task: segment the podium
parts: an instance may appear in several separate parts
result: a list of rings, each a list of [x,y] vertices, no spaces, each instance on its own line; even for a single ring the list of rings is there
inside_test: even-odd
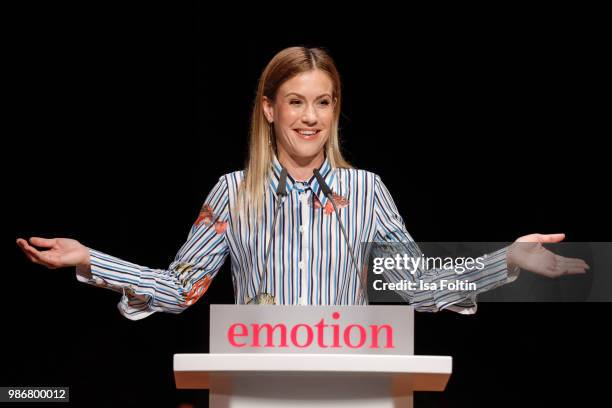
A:
[[[207,354],[174,354],[174,370],[176,386],[180,389],[208,389],[211,408],[282,407],[394,407],[412,407],[414,391],[443,391],[452,372],[452,356],[413,356],[413,309],[407,306],[269,306],[211,305],[211,352]],[[377,338],[368,334],[381,334],[384,328],[385,335]],[[333,316],[332,324],[325,320],[325,316]],[[342,325],[343,321],[351,324]]]

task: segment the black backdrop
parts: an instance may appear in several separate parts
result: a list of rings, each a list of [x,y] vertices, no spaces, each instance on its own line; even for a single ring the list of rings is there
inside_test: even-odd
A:
[[[13,209],[5,214],[16,232],[5,241],[8,249],[17,236],[74,237],[86,245],[136,263],[159,268],[167,266],[181,246],[205,196],[221,174],[241,168],[245,158],[249,115],[259,73],[274,53],[289,45],[324,46],[334,56],[343,79],[342,143],[346,156],[355,166],[377,172],[389,188],[412,235],[417,241],[509,241],[531,232],[566,232],[568,241],[609,241],[607,184],[609,166],[602,136],[610,136],[604,125],[603,55],[597,25],[581,14],[545,12],[532,19],[500,21],[499,13],[484,19],[447,17],[439,22],[434,14],[425,22],[387,11],[362,20],[325,18],[316,12],[273,18],[269,13],[257,24],[243,24],[200,5],[104,5],[36,7],[19,17],[19,29],[14,32],[16,84],[19,88],[11,108],[18,125],[11,134],[18,162],[8,169]],[[3,332],[1,385],[69,385],[73,406],[175,406],[183,400],[205,407],[206,393],[173,390],[172,353],[208,351],[208,305],[233,302],[229,263],[225,265],[204,298],[181,315],[157,314],[136,323],[121,317],[116,308],[118,294],[77,283],[72,269],[50,271],[28,263],[15,245],[10,269],[2,273],[2,310]],[[564,405],[579,397],[592,401],[604,392],[596,369],[607,357],[610,304],[481,304],[475,317],[447,312],[417,315],[416,354],[453,355],[455,370],[445,393],[418,394],[417,407],[436,407]]]

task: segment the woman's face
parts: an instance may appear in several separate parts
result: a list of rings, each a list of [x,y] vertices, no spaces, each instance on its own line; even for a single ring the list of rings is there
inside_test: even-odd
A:
[[[296,162],[311,161],[319,156],[323,157],[323,149],[326,142],[329,137],[333,121],[335,101],[332,97],[333,87],[332,79],[324,72],[317,69],[299,74],[283,83],[278,90],[274,102],[264,97],[264,112],[269,122],[273,122],[276,138],[279,158],[288,155]]]

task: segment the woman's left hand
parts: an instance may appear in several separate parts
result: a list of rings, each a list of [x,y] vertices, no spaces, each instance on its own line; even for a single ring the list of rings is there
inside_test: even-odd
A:
[[[557,255],[545,248],[542,244],[560,242],[565,238],[565,234],[562,233],[558,234],[532,234],[520,237],[510,247],[508,251],[507,260],[509,268],[516,266],[520,268],[546,277],[555,278],[565,275],[579,274],[583,274],[590,268],[582,259],[576,258],[568,258]]]

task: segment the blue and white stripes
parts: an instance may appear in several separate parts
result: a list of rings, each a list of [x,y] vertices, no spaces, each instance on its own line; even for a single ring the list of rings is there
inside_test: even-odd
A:
[[[215,219],[195,223],[190,230],[187,239],[167,269],[154,269],[128,262],[90,248],[91,271],[77,270],[77,278],[83,282],[112,289],[123,293],[119,308],[122,314],[132,320],[141,319],[157,311],[179,313],[203,295],[229,254],[236,303],[245,303],[256,294],[264,271],[264,252],[269,239],[273,238],[264,291],[273,294],[278,304],[324,305],[361,303],[359,281],[337,219],[315,178],[301,182],[287,178],[287,196],[282,205],[274,234],[271,230],[274,207],[277,199],[275,192],[282,166],[275,157],[266,191],[263,217],[257,222],[238,215],[234,205],[245,172],[239,171],[223,175],[206,198],[205,207],[212,211]],[[356,254],[361,254],[362,243],[376,241],[403,242],[414,257],[421,253],[408,232],[387,189],[376,174],[363,170],[332,168],[326,159],[319,171],[334,193],[334,199]],[[477,291],[416,291],[400,294],[418,310],[435,311],[447,308],[461,313],[475,313],[475,295],[515,279],[507,270],[505,248],[487,256],[484,269],[461,274],[462,280],[479,282]],[[450,278],[454,271],[420,271],[415,277],[431,281]],[[350,279],[344,296],[338,294],[343,279]],[[397,279],[415,279],[414,275],[398,275]]]

